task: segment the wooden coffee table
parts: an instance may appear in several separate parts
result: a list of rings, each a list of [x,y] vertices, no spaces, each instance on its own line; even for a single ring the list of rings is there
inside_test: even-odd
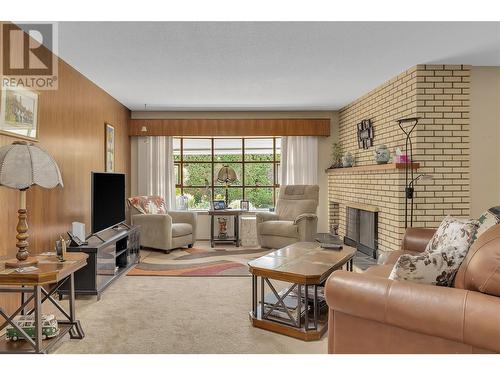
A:
[[[250,316],[253,326],[307,341],[319,340],[327,329],[327,318],[328,310],[326,305],[319,294],[326,280],[332,272],[345,266],[347,270],[352,271],[352,262],[356,252],[355,248],[344,245],[343,249],[338,251],[322,249],[317,243],[309,242],[300,242],[275,251],[257,259],[248,262],[249,268],[252,275],[252,309]],[[279,292],[271,280],[284,282],[291,284]],[[260,276],[260,300],[258,290],[258,280]],[[266,295],[266,284],[271,292]]]

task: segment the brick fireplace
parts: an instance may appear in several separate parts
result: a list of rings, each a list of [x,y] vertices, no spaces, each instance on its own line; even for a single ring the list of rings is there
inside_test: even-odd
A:
[[[328,170],[329,226],[338,225],[340,235],[345,236],[347,208],[351,203],[375,206],[378,210],[378,249],[384,251],[391,251],[399,248],[404,232],[405,206],[404,201],[405,177],[404,164],[376,165],[372,154],[377,146],[385,143],[393,156],[396,146],[404,150],[405,138],[395,120],[410,117],[420,117],[419,123],[412,135],[416,175],[423,173],[432,175],[432,181],[418,181],[415,191],[414,226],[427,227],[437,227],[445,215],[469,217],[469,113],[470,67],[465,65],[417,65],[395,77],[339,110],[339,140],[344,152],[351,152],[355,158],[355,167]],[[365,119],[371,119],[374,129],[374,146],[366,150],[358,148],[356,124]]]

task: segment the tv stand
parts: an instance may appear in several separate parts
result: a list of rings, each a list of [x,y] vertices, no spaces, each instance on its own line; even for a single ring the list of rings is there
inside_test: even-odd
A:
[[[69,252],[83,252],[89,255],[86,266],[75,273],[75,295],[96,295],[98,301],[103,291],[114,281],[124,274],[134,265],[139,262],[139,253],[140,247],[139,232],[139,228],[136,226],[131,227],[126,224],[126,228],[112,228],[95,234],[88,237],[88,244],[76,247],[71,246],[66,250]],[[59,297],[69,294],[69,283],[64,283],[59,291]]]

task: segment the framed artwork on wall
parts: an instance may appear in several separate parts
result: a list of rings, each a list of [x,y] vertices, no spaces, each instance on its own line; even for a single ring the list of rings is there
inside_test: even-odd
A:
[[[38,93],[34,91],[19,87],[3,87],[0,93],[0,133],[33,141],[38,141]]]
[[[357,130],[358,146],[363,149],[367,149],[373,145],[374,132],[373,127],[372,121],[369,119],[363,120],[357,124]]]
[[[115,160],[114,156],[115,146],[115,131],[112,125],[106,123],[105,126],[105,172],[114,172]]]

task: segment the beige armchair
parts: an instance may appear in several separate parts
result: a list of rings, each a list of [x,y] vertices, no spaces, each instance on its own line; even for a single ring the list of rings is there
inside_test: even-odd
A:
[[[276,210],[274,213],[268,212],[260,212],[256,214],[257,222],[257,235],[260,246],[267,248],[280,248],[296,242],[305,241],[312,241],[317,231],[317,217],[316,212],[318,204],[319,194],[319,185],[289,185],[281,187],[276,206]]]
[[[186,246],[191,248],[196,240],[197,213],[186,211],[165,211],[164,204],[162,197],[133,197],[128,200],[131,211],[131,224],[140,226],[140,245],[143,247],[163,250],[167,253],[174,249]],[[153,209],[150,208],[153,204]]]

